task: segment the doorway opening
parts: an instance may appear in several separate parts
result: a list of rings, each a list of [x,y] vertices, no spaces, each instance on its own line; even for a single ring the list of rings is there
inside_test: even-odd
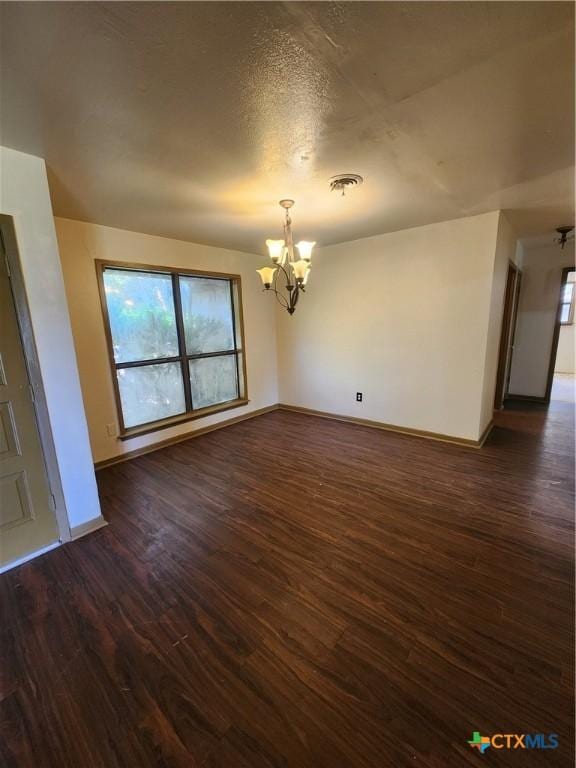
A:
[[[502,376],[500,367],[505,365],[504,384],[498,378],[495,405],[495,409],[516,401],[525,401],[546,406],[553,402],[575,403],[574,328],[576,293],[576,270],[574,266],[559,266],[555,268],[543,263],[539,254],[536,259],[523,263],[522,294],[516,293],[516,299],[512,301],[511,328],[507,326],[510,300],[510,285],[506,289],[505,309],[500,348],[500,363],[498,375]]]
[[[576,297],[576,269],[567,267],[563,271],[557,320],[557,336],[555,343],[554,355],[551,360],[550,393],[550,400],[576,403],[575,390],[576,386],[575,345],[576,340],[574,320]]]

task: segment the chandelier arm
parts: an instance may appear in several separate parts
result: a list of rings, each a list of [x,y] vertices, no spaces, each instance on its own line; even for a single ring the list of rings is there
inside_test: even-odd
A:
[[[274,288],[270,289],[273,291],[279,304],[284,308],[288,310],[289,309],[289,305],[287,300],[285,296]]]
[[[298,301],[300,291],[300,287],[298,283],[296,283],[294,291],[291,292],[290,301],[290,308],[293,312],[295,309],[296,305]]]
[[[287,300],[281,292],[277,290],[277,285],[279,272],[277,271],[275,272],[273,284],[269,290],[273,291],[275,295],[277,300],[284,308],[288,309],[288,304]],[[282,269],[281,265],[279,265]]]
[[[281,269],[285,276],[287,281],[287,285],[291,285],[291,281],[289,273],[282,264],[278,263],[279,268]],[[276,273],[275,277],[275,281],[276,281],[278,277],[278,273]]]
[[[294,314],[296,304],[298,300],[299,288],[298,284],[296,284],[293,290],[289,292],[285,307],[290,314]]]
[[[278,285],[279,272],[278,269],[275,273],[274,278],[273,288],[272,288],[277,295],[279,292],[277,287]],[[283,270],[283,269],[282,265],[278,264],[279,268]]]

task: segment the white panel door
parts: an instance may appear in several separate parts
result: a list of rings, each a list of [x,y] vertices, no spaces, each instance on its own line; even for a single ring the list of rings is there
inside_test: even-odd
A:
[[[53,501],[48,482],[34,405],[32,389],[30,385],[4,253],[0,257],[0,568],[56,542],[59,536]]]

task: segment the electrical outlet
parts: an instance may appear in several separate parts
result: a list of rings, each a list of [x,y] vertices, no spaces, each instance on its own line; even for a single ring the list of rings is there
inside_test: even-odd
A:
[[[111,423],[107,425],[107,432],[108,436],[113,437],[117,436],[117,429],[115,423]]]
[[[356,401],[358,402],[362,402],[363,396],[364,395],[360,392],[357,392],[356,395]]]

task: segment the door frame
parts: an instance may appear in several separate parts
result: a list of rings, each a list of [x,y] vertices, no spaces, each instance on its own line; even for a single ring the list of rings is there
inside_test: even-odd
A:
[[[503,404],[508,392],[511,365],[518,310],[520,285],[522,276],[521,270],[513,261],[509,260],[508,265],[505,290],[501,332],[499,345],[498,362],[494,400],[494,409],[498,410],[503,408]]]
[[[517,266],[515,287],[514,290],[514,303],[513,308],[511,329],[509,353],[507,364],[504,392],[504,400],[509,396],[509,389],[512,367],[512,360],[514,351],[518,317],[523,276],[522,270]]]
[[[561,312],[562,298],[564,287],[567,282],[567,277],[570,272],[576,271],[576,266],[571,266],[562,268],[562,272],[557,305],[555,322],[548,370],[547,383],[544,399],[545,404],[550,404],[552,387],[558,347],[561,325]]]
[[[5,258],[28,376],[34,399],[34,407],[47,478],[56,518],[59,535],[59,544],[71,541],[71,533],[67,513],[49,415],[42,379],[40,366],[26,292],[13,217],[0,212],[0,247]],[[3,571],[35,556],[40,553],[33,552],[13,564],[8,564]]]

